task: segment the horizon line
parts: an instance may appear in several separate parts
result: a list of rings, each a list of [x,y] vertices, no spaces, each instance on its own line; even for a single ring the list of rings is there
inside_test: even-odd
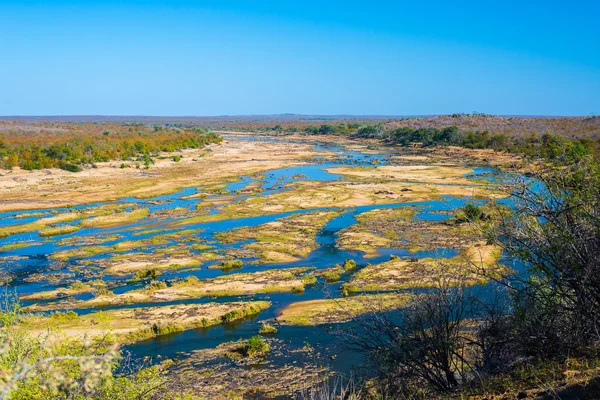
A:
[[[568,115],[557,115],[546,114],[542,115],[528,114],[497,114],[473,112],[474,113],[466,113],[458,112],[456,113],[430,114],[355,114],[298,114],[292,113],[270,114],[231,114],[209,115],[158,115],[136,114],[59,114],[45,115],[39,114],[33,115],[0,115],[0,120],[11,120],[57,118],[151,118],[180,119],[191,118],[256,118],[260,117],[265,118],[286,117],[291,118],[298,117],[325,118],[336,119],[345,118],[364,119],[373,118],[377,119],[392,118],[414,118],[437,117],[457,115],[472,116],[483,116],[513,118],[573,118],[594,117],[598,116],[594,114]]]

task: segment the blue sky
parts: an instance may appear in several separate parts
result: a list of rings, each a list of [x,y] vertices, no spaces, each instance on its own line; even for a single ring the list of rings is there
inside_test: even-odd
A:
[[[235,1],[0,1],[0,115],[231,115],[293,113],[304,114],[419,115],[474,111],[510,115],[589,115],[600,111],[600,1],[491,2],[483,1],[265,1],[261,0]]]

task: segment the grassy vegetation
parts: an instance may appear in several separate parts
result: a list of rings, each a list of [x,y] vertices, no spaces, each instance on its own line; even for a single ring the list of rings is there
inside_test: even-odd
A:
[[[35,243],[14,243],[6,245],[0,246],[0,252],[4,251],[8,251],[25,248],[32,246],[41,245],[41,243],[37,243],[33,242]]]
[[[276,327],[271,324],[267,323],[263,323],[265,324],[262,324],[260,329],[259,330],[259,334],[276,334],[278,331]]]
[[[483,245],[485,243],[479,243],[465,250],[458,256],[451,258],[428,258],[409,260],[392,257],[389,261],[374,265],[370,264],[356,273],[349,282],[343,285],[343,292],[348,293],[367,291],[387,291],[410,288],[425,288],[438,287],[440,279],[448,279],[452,284],[471,285],[484,284],[492,277],[499,279],[510,272],[507,267],[498,264],[501,254],[499,247]]]
[[[343,264],[342,266],[344,270],[349,271],[355,270],[357,266],[355,261],[351,259],[346,259]]]
[[[340,265],[336,264],[334,267],[322,270],[315,273],[315,275],[323,277],[325,281],[329,283],[336,282],[341,280],[341,274],[345,272],[345,271]]]
[[[256,240],[242,247],[256,252],[263,262],[279,262],[294,261],[306,256],[317,247],[315,239],[318,232],[329,220],[339,215],[339,211],[318,211],[309,213],[293,215],[274,222],[264,224],[256,227],[240,228],[230,231],[221,233],[217,235],[222,242],[227,243],[250,239]]]
[[[415,218],[418,208],[409,206],[397,208],[376,209],[356,215],[358,223],[340,231],[337,242],[340,247],[347,250],[356,250],[365,252],[368,257],[377,256],[379,248],[407,248],[412,252],[449,248],[459,250],[467,247],[483,239],[483,235],[472,225],[468,219],[464,220],[460,216],[454,219],[440,220],[423,220]],[[478,211],[482,212],[488,208],[477,207]]]
[[[53,253],[50,257],[52,259],[62,261],[66,261],[71,258],[83,258],[92,256],[110,251],[113,247],[103,246],[88,246],[74,249],[58,251]]]
[[[82,227],[107,227],[134,222],[140,219],[147,217],[149,213],[147,209],[140,209],[129,212],[123,211],[127,208],[131,207],[131,204],[124,203],[116,205],[111,204],[63,213],[57,213],[53,216],[39,219],[36,221],[24,224],[11,225],[0,227],[0,238],[11,235],[39,231],[39,236],[53,236],[67,234],[75,232]],[[84,220],[78,225],[64,225],[56,226],[58,224],[75,221]]]
[[[60,296],[71,296],[79,294],[92,292],[96,291],[98,287],[104,286],[104,282],[100,280],[101,281],[95,281],[91,283],[85,283],[77,282],[73,283],[70,287],[58,289],[47,291],[41,291],[26,295],[20,296],[20,300],[36,301],[41,300],[48,300],[55,299]]]
[[[45,329],[58,330],[63,338],[69,337],[74,339],[88,337],[105,337],[107,333],[111,333],[114,341],[121,343],[131,343],[158,336],[195,328],[211,326],[225,322],[230,322],[247,316],[256,314],[270,306],[270,302],[260,301],[252,302],[222,303],[210,303],[195,305],[185,305],[101,311],[88,314],[79,315],[72,311],[64,313],[55,313],[48,316],[26,316],[21,323],[28,326],[27,335],[36,335]]]
[[[150,279],[149,283],[145,288],[133,290],[119,294],[99,292],[95,298],[88,300],[71,300],[67,302],[55,303],[50,303],[46,305],[35,305],[27,308],[31,311],[44,311],[60,309],[71,309],[146,303],[156,303],[205,297],[228,297],[252,294],[262,294],[292,292],[303,292],[306,285],[314,283],[314,276],[309,279],[305,279],[313,268],[307,267],[299,267],[248,273],[238,273],[200,280],[194,276],[190,276],[185,279],[167,286],[164,282],[156,280],[156,273],[140,273],[136,279]]]
[[[114,257],[108,261],[108,265],[105,271],[106,274],[118,276],[124,276],[137,273],[140,271],[147,271],[151,270],[160,271],[172,269],[178,269],[192,267],[200,265],[207,260],[212,258],[207,255],[195,255],[192,257],[185,255],[181,256],[171,255],[168,257],[164,257],[158,254],[140,253],[125,253]]]
[[[240,260],[226,260],[222,262],[218,264],[217,264],[219,268],[226,271],[234,269],[239,269],[243,267],[243,262]]]
[[[365,291],[390,291],[412,287],[435,288],[440,280],[449,280],[450,286],[484,284],[490,276],[501,278],[509,271],[498,265],[499,249],[483,242],[477,243],[467,228],[470,222],[486,223],[487,213],[480,207],[469,205],[458,212],[455,219],[443,222],[417,221],[414,217],[419,208],[412,207],[374,210],[357,215],[358,225],[341,233],[353,233],[355,242],[340,242],[366,251],[389,244],[398,243],[413,250],[442,247],[463,248],[463,255],[449,259],[426,259],[412,260],[396,258],[377,265],[369,265],[356,273],[350,282],[343,287],[344,294]],[[200,280],[192,276],[182,281],[168,280],[169,284],[156,280],[161,269],[190,267],[185,258],[171,258],[164,262],[156,262],[162,253],[182,255],[187,250],[177,245],[140,258],[135,254],[118,255],[127,262],[109,265],[108,273],[135,274],[133,280],[149,280],[144,288],[117,295],[94,284],[74,283],[68,288],[34,294],[29,300],[48,300],[64,295],[70,296],[96,290],[98,296],[91,301],[67,302],[56,307],[82,307],[193,299],[202,296],[233,296],[258,293],[301,292],[319,276],[330,282],[340,280],[342,275],[356,269],[356,263],[350,259],[327,270],[309,273],[309,269],[267,271],[248,274],[235,274]],[[117,310],[80,315],[72,311],[28,318],[28,328],[35,334],[47,327],[73,337],[86,333],[99,337],[110,331],[112,340],[122,343],[129,343],[161,335],[166,335],[197,327],[231,322],[257,312],[262,306],[246,308],[247,302],[243,307],[221,308],[217,311],[190,305]],[[219,238],[226,243],[254,239],[245,249],[256,251],[264,261],[286,261],[306,256],[314,247],[314,238],[324,224],[338,213],[334,212],[300,214],[271,223],[225,233]],[[409,296],[387,293],[293,303],[282,311],[277,321],[292,325],[313,325],[342,322],[376,311],[384,311],[404,307]],[[550,359],[539,359],[551,366],[547,369],[527,365],[493,377],[487,382],[486,393],[505,394],[515,387],[528,391],[538,377],[552,385],[574,383],[565,378],[569,373],[584,379],[597,377],[597,367],[593,365],[589,376],[561,368]],[[390,170],[363,167],[354,171],[355,176],[335,187],[315,185],[313,193],[300,187],[285,193],[289,202],[278,205],[285,209],[311,206],[313,201],[321,203],[331,195],[342,203],[352,198],[349,187],[362,184],[376,186],[370,181],[374,175],[364,176],[355,174],[389,174]],[[113,246],[91,246],[56,253],[55,260],[66,260],[73,257],[85,257],[107,251],[126,251],[144,246],[166,244],[169,238],[179,241],[194,241],[181,231],[148,239],[125,241]],[[372,202],[386,197],[391,202],[399,199],[390,197],[413,191],[401,192],[407,185],[389,183],[396,175],[381,178],[380,186],[363,197]],[[251,357],[265,354],[270,346],[259,337],[244,344],[244,350]],[[92,211],[94,217],[85,221],[106,221],[129,213],[107,209]],[[532,319],[533,329],[520,336],[533,342],[544,326]],[[228,260],[216,265],[226,269],[242,267],[241,260]],[[41,232],[61,228],[37,221],[32,224]],[[259,334],[276,333],[278,328],[268,323],[260,328]],[[269,203],[261,198],[248,213],[253,214]],[[410,135],[432,134],[434,139],[442,130],[428,132],[413,130]],[[189,249],[204,251],[211,247],[204,244],[192,244]],[[314,198],[324,186],[330,191],[325,197]],[[555,304],[568,304],[570,291]],[[571,367],[586,371],[585,360]],[[596,219],[596,207],[591,207],[586,213]],[[235,205],[218,218],[232,216]],[[471,393],[467,390],[458,394],[482,394],[481,387]],[[277,205],[269,204],[268,212],[279,212]],[[446,180],[463,179],[447,172]],[[569,157],[573,157],[574,147],[567,146]],[[546,341],[539,347],[550,347],[552,342]],[[77,212],[79,218],[93,215]],[[30,224],[24,224],[19,229],[31,229]],[[108,222],[100,222],[100,226],[113,226]],[[375,198],[375,191],[386,191]],[[216,186],[207,190],[223,190]],[[128,217],[117,224],[129,222]],[[536,395],[532,389],[527,395]]]
[[[109,215],[100,216],[84,220],[81,224],[84,227],[89,228],[108,227],[132,223],[145,218],[149,215],[149,209],[143,208],[127,212],[122,212]]]
[[[0,227],[0,238],[15,234],[19,234],[24,233],[38,231],[46,228],[51,225],[59,223],[75,221],[82,218],[82,214],[75,212],[71,212],[69,213],[65,213],[46,218],[42,218],[36,221],[30,223],[17,225],[12,225]]]
[[[293,303],[283,309],[277,319],[279,323],[290,325],[310,326],[315,325],[344,322],[362,315],[377,312],[390,310],[402,307],[406,304],[411,295],[403,294],[391,293],[389,294],[376,294],[362,295],[338,299],[329,299],[304,301]]]
[[[54,236],[68,234],[78,231],[81,227],[74,225],[63,225],[65,226],[52,227],[44,228],[39,231],[39,235],[43,237]]]

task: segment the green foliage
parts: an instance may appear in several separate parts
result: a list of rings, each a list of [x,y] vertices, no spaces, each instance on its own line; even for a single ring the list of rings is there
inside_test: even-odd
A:
[[[259,331],[260,334],[276,334],[278,331],[276,327],[268,323],[264,323],[261,327]]]
[[[152,280],[145,288],[145,290],[149,291],[153,291],[158,290],[165,289],[167,288],[167,284],[165,282],[156,280]]]
[[[238,310],[232,310],[223,315],[221,318],[223,322],[231,322],[244,317],[244,313]]]
[[[22,311],[14,295],[5,292],[0,301],[1,309],[0,319],[3,325],[0,333],[0,397],[15,400],[91,399],[104,400],[121,399],[125,400],[142,399],[149,399],[164,380],[164,373],[158,366],[139,370],[128,375],[117,376],[113,373],[119,366],[121,355],[117,348],[104,339],[90,343],[84,343],[78,340],[62,340],[60,334],[29,335],[17,324]],[[77,318],[77,314],[73,312],[52,314],[52,319],[67,320]]]
[[[312,125],[308,125],[310,126],[306,126],[303,130],[304,133],[308,134],[312,134],[314,135],[319,133],[319,129],[316,126]]]
[[[157,323],[153,324],[152,329],[153,332],[155,336],[157,336],[169,334],[173,333],[182,332],[184,331],[184,327],[182,325],[175,323],[170,322],[166,323]]]
[[[356,132],[356,135],[361,137],[370,138],[376,137],[376,136],[378,132],[377,128],[371,125],[361,126]]]
[[[156,280],[160,275],[160,271],[159,271],[155,269],[150,269],[146,270],[141,270],[137,271],[131,279],[132,281],[147,280],[145,279]]]
[[[152,162],[150,154],[161,152],[170,152],[188,148],[202,148],[207,144],[220,142],[221,138],[217,135],[200,129],[189,129],[158,127],[157,129],[147,127],[142,124],[69,124],[65,123],[52,128],[58,128],[51,132],[39,129],[33,124],[31,131],[11,130],[4,132],[0,138],[2,143],[0,147],[0,168],[12,168],[17,166],[29,170],[57,167],[72,172],[82,171],[79,165],[114,160],[129,160],[136,159],[143,160],[145,167],[149,168]],[[127,166],[122,164],[123,169]]]
[[[483,214],[483,213],[480,207],[476,206],[477,205],[467,204],[463,209],[464,214],[468,221],[477,221],[482,218]]]
[[[340,266],[336,264],[336,266],[330,270],[327,270],[321,273],[326,282],[336,282],[340,280],[341,279],[340,272],[341,267]]]
[[[245,355],[249,357],[257,357],[266,355],[270,351],[270,347],[264,340],[264,339],[259,336],[253,336],[247,341],[244,349],[245,351]]]
[[[302,293],[305,291],[304,285],[297,285],[292,287],[292,292],[297,294]]]
[[[97,291],[96,296],[96,297],[100,297],[102,296],[106,297],[110,297],[114,296],[114,293],[112,291],[105,288],[101,288]]]
[[[73,320],[78,318],[78,314],[73,311],[68,311],[66,312],[57,312],[50,315],[50,317],[54,320],[62,323],[68,321]]]
[[[82,169],[77,165],[70,163],[60,163],[59,166],[60,169],[65,170],[70,172],[74,172],[74,173],[82,171]],[[36,168],[31,168],[34,169]]]
[[[336,133],[336,128],[332,125],[326,124],[322,124],[318,131],[319,134],[332,134]]]
[[[5,292],[2,294],[2,298],[0,302],[0,327],[8,327],[16,324],[18,321],[21,314],[21,307],[16,292],[12,293],[8,292],[5,288]]]
[[[240,260],[226,260],[222,262],[219,265],[221,269],[226,270],[237,269],[242,268],[243,264],[244,263]]]
[[[354,260],[350,259],[346,259],[343,264],[343,268],[348,271],[353,270],[356,268],[356,263]]]
[[[75,290],[79,290],[88,288],[88,285],[79,281],[77,281],[72,284],[71,283],[70,289]]]

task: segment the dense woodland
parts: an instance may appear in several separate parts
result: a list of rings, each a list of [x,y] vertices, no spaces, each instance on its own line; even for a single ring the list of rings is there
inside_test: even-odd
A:
[[[111,124],[89,123],[62,123],[24,124],[16,123],[3,123],[0,132],[0,169],[9,169],[17,167],[29,170],[57,167],[74,172],[81,170],[81,166],[113,160],[137,160],[149,165],[152,155],[158,152],[171,152],[182,149],[193,148],[201,148],[210,143],[220,142],[220,136],[200,128],[189,128],[167,127],[157,125],[151,126],[134,123]]]

